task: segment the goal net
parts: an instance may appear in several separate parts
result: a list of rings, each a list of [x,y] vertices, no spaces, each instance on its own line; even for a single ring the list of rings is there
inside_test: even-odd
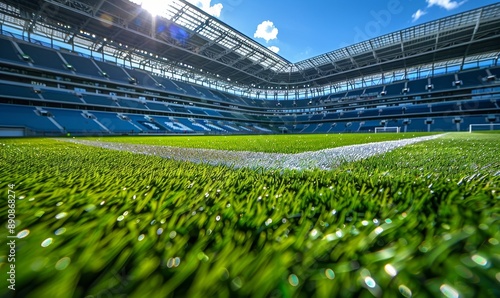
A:
[[[400,127],[375,127],[374,132],[377,133],[391,132],[396,133],[400,133]]]
[[[469,127],[469,131],[470,133],[478,131],[489,131],[493,130],[500,131],[500,123],[492,123],[488,124],[470,124]]]

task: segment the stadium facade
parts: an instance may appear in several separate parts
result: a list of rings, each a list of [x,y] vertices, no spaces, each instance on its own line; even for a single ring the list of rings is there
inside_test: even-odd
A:
[[[174,0],[164,11],[154,16],[129,0],[0,0],[0,136],[79,134],[160,134],[181,133],[216,134],[231,133],[327,133],[373,131],[380,127],[397,127],[404,131],[466,131],[470,124],[480,124],[487,128],[499,127],[500,121],[500,3],[483,7],[374,38],[298,62],[292,63],[226,24],[184,1]]]

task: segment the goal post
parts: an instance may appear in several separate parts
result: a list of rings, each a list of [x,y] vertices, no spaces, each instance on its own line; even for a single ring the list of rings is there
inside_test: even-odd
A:
[[[471,133],[475,131],[487,131],[496,130],[500,130],[500,123],[492,123],[488,124],[470,124],[469,127],[469,133]]]
[[[375,133],[383,133],[387,132],[400,133],[400,127],[396,126],[392,127],[375,127],[374,130]]]

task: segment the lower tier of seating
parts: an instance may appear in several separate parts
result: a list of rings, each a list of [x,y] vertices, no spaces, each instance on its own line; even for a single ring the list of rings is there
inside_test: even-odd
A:
[[[99,135],[122,134],[154,134],[187,133],[210,134],[243,133],[273,133],[277,132],[267,125],[247,123],[236,123],[232,121],[218,121],[177,117],[160,116],[156,115],[152,116],[140,114],[122,113],[86,110],[78,110],[7,104],[0,104],[0,128],[4,129],[15,128],[22,128],[26,135]]]

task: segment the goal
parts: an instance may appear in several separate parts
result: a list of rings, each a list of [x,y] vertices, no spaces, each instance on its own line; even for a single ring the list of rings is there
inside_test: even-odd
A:
[[[374,131],[375,133],[390,132],[400,133],[400,127],[375,127]]]
[[[471,133],[474,131],[479,131],[496,130],[500,130],[500,123],[492,123],[488,124],[470,124],[469,127],[469,132]]]

